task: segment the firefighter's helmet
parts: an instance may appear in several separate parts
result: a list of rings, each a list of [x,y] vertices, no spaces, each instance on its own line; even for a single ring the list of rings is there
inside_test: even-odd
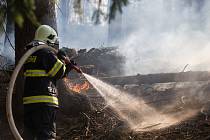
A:
[[[35,38],[33,39],[40,41],[42,41],[49,44],[53,44],[56,43],[57,39],[57,34],[55,30],[51,27],[48,25],[42,25],[40,26],[39,26],[35,33]]]

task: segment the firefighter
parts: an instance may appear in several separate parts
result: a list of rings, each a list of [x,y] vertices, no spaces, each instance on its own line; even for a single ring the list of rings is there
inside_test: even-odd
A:
[[[29,57],[24,65],[24,73],[25,79],[23,100],[24,108],[24,140],[35,140],[33,139],[42,140],[52,140],[56,138],[56,123],[55,125],[57,107],[59,107],[57,94],[56,83],[57,80],[67,75],[70,70],[75,69],[79,73],[83,72],[71,61],[69,59],[65,54],[65,53],[60,51],[56,54],[48,49],[42,49],[34,53]],[[49,46],[54,47],[59,44],[56,44],[57,40],[57,34],[54,29],[47,25],[41,25],[36,31],[34,40],[26,46],[26,49],[29,49],[35,46],[43,45],[44,44]]]

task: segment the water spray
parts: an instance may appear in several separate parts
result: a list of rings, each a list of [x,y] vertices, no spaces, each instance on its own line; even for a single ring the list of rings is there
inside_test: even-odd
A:
[[[133,96],[110,85],[100,80],[89,75],[84,73],[85,78],[88,80],[97,91],[105,100],[107,104],[108,105],[115,111],[117,112],[121,119],[125,121],[130,127],[132,129],[136,131],[148,131],[161,128],[168,127],[177,123],[195,114],[193,113],[195,112],[183,114],[181,117],[176,117],[170,114],[170,115],[162,113],[158,111],[154,108],[145,103],[144,100],[138,97]]]

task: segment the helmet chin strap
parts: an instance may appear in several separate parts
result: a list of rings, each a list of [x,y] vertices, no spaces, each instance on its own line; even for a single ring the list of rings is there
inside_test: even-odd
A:
[[[47,40],[46,43],[47,41],[47,45],[56,49],[59,49],[59,41],[57,40],[56,39],[55,43],[51,43],[51,42]]]
[[[47,45],[51,47],[55,48],[55,43],[50,43],[52,42],[47,41]]]
[[[54,48],[59,49],[59,40],[57,38],[54,44]]]

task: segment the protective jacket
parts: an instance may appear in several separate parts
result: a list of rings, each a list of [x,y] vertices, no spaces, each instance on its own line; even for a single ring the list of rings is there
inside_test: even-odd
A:
[[[66,67],[64,63],[60,60],[57,58],[56,54],[51,51],[47,49],[42,49],[32,54],[27,60],[24,65],[24,74],[25,78],[24,91],[23,104],[28,107],[31,106],[42,106],[44,105],[49,106],[58,107],[58,99],[57,97],[58,95],[56,87],[56,81],[61,78],[65,75]],[[44,44],[43,42],[35,41],[34,41],[29,44],[25,47],[28,49],[32,48],[32,47]]]

